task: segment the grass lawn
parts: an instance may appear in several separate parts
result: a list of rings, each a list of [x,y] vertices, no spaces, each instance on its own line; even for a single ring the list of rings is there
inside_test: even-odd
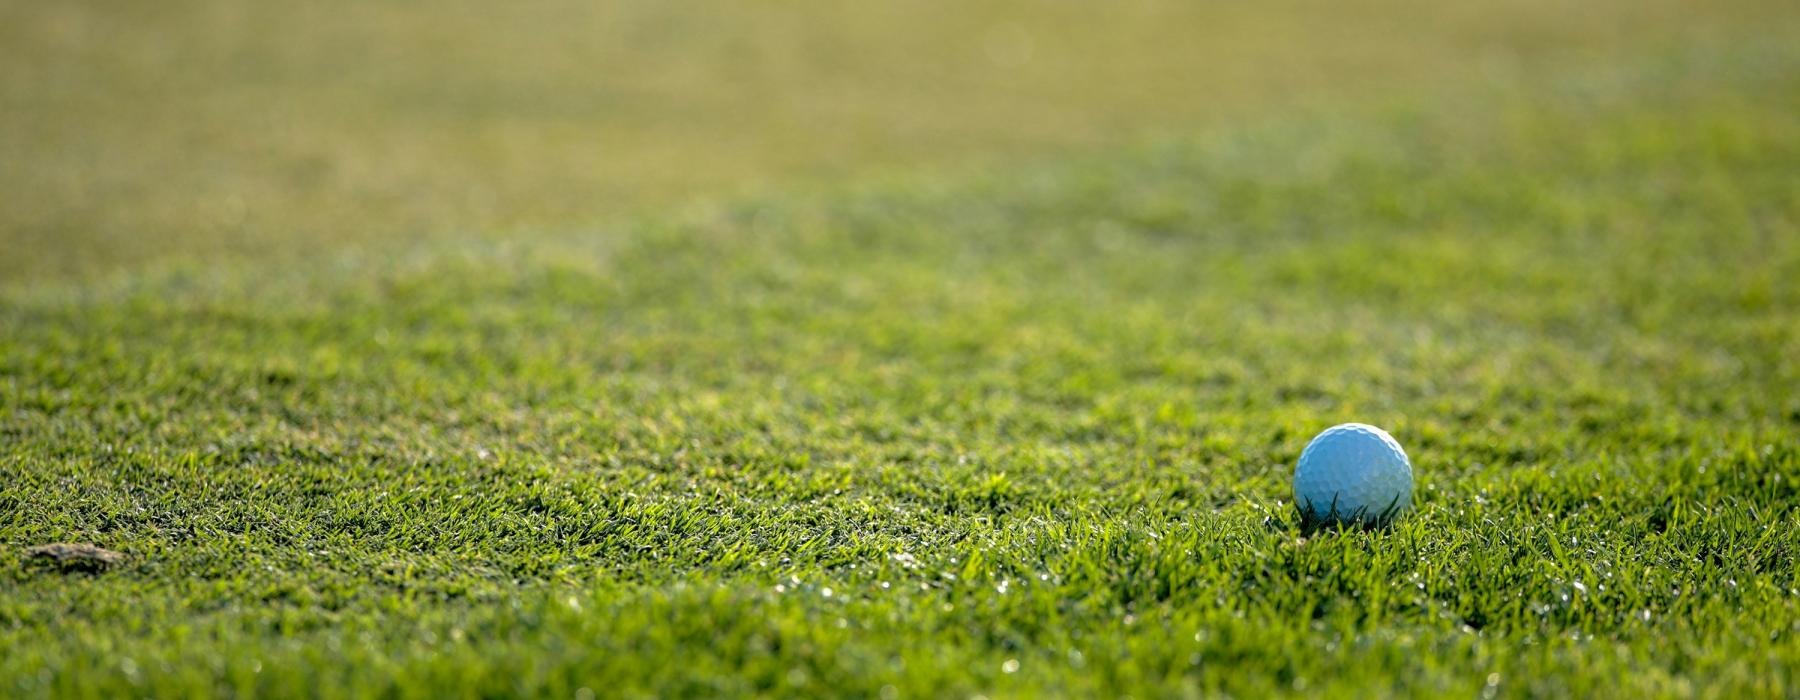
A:
[[[1575,8],[1563,0],[1368,0],[1235,3],[1142,0],[1102,3],[1055,0],[908,0],[901,2],[666,0],[433,0],[315,0],[303,3],[184,0],[137,4],[100,0],[0,3],[0,281],[133,269],[148,261],[252,259],[277,265],[343,247],[465,237],[527,237],[715,197],[860,176],[868,172],[1108,146],[1235,120],[1256,120],[1299,103],[1485,81],[1511,73],[1550,74],[1700,37],[1791,36],[1800,15],[1780,0],[1588,0]]]
[[[907,169],[731,197],[672,198],[653,211],[512,236],[437,233],[353,247],[319,231],[345,217],[305,214],[307,199],[270,199],[296,238],[226,259],[203,257],[217,231],[106,252],[91,268],[14,218],[15,280],[0,288],[0,695],[78,697],[248,695],[339,697],[843,695],[881,697],[1451,694],[1778,697],[1800,694],[1800,128],[1800,30],[1774,19],[1465,85],[1315,101],[1120,144],[1086,141],[1093,119],[981,166]],[[1315,432],[1351,420],[1383,425],[1407,447],[1416,468],[1415,510],[1389,530],[1301,532],[1289,492],[1294,459]],[[89,541],[131,557],[104,573],[69,572],[25,557],[26,546]],[[371,226],[399,232],[409,219],[371,204]],[[798,171],[742,155],[745,174]],[[78,249],[107,250],[107,239],[71,234]]]

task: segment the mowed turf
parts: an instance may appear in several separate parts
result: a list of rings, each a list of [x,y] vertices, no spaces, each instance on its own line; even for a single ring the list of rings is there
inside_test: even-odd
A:
[[[1799,691],[1800,405],[1800,42],[1773,30],[1761,40],[1687,45],[1454,98],[1293,114],[1129,148],[1027,160],[952,179],[918,176],[699,205],[611,227],[504,242],[431,243],[390,255],[323,253],[307,264],[170,267],[90,282],[13,287],[0,317],[0,695],[177,696],[227,692],[318,697],[797,695],[948,697],[1336,694],[1790,696]],[[1314,432],[1350,419],[1386,426],[1410,451],[1417,473],[1416,511],[1389,530],[1301,532],[1288,489],[1293,460]],[[104,574],[68,573],[23,559],[26,545],[90,541],[132,557]]]
[[[1627,54],[1652,46],[1795,23],[1791,2],[1772,0],[1517,0],[1206,3],[1148,0],[1101,3],[1058,0],[909,0],[902,2],[664,0],[434,0],[317,0],[303,3],[182,0],[137,4],[103,0],[0,3],[0,283],[128,269],[150,260],[304,259],[322,248],[463,236],[507,239],[794,179],[833,180],[877,170],[1117,142],[1318,99],[1400,88],[1487,81],[1497,74],[1562,71],[1568,63]]]

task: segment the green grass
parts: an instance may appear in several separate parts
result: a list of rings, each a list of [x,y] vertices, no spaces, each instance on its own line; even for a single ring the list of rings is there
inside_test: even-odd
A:
[[[1020,158],[948,177],[929,171],[692,203],[611,225],[505,238],[482,235],[213,264],[176,256],[111,275],[17,283],[0,295],[0,696],[545,696],[824,695],[921,697],[1476,694],[1782,697],[1800,687],[1800,174],[1800,52],[1788,22],[1572,66],[1553,78],[1523,78],[1389,102],[1347,102],[1122,146]],[[1294,458],[1317,430],[1352,419],[1385,426],[1410,450],[1419,478],[1414,511],[1390,530],[1301,533],[1287,492]],[[83,540],[132,554],[132,564],[103,574],[65,574],[22,560],[26,545]]]
[[[324,247],[465,237],[512,238],[794,180],[828,181],[888,169],[1117,143],[1144,135],[1251,117],[1300,101],[1438,84],[1482,83],[1497,72],[1546,71],[1663,44],[1796,22],[1787,2],[1756,0],[1588,0],[1575,8],[1559,0],[1260,2],[1255,6],[1163,0],[1100,3],[1035,0],[744,3],[733,0],[517,0],[513,2],[374,0],[301,3],[175,0],[140,6],[108,0],[0,2],[0,283],[129,269],[147,260],[306,258]]]

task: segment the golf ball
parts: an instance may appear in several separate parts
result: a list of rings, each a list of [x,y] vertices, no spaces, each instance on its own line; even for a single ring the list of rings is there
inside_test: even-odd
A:
[[[1296,504],[1310,520],[1343,523],[1381,524],[1403,513],[1410,505],[1413,481],[1410,461],[1399,443],[1383,429],[1359,423],[1349,423],[1331,427],[1312,439],[1300,455],[1294,475],[1294,493]]]

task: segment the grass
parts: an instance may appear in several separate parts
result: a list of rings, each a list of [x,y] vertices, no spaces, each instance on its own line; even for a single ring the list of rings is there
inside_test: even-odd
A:
[[[175,237],[171,257],[105,276],[33,277],[0,295],[0,650],[0,692],[12,696],[555,696],[818,695],[880,696],[1450,694],[1780,697],[1800,693],[1800,285],[1800,57],[1790,23],[1770,21],[1721,41],[1690,41],[1590,61],[1578,69],[1380,103],[1344,102],[1147,141],[1019,158],[947,177],[929,170],[665,207],[618,224],[534,235],[438,237],[317,254],[196,264]],[[1313,433],[1351,419],[1384,426],[1410,450],[1418,474],[1415,510],[1388,529],[1303,532],[1287,492],[1294,459]],[[113,571],[68,574],[23,559],[28,545],[89,541],[132,556]]]
[[[781,3],[533,0],[504,3],[443,0],[423,11],[413,2],[244,3],[233,0],[172,0],[140,8],[102,0],[0,4],[0,283],[128,270],[148,260],[303,259],[324,248],[480,236],[502,239],[659,210],[691,199],[803,180],[830,181],[888,169],[1115,144],[1146,134],[1253,117],[1300,99],[1341,97],[1399,87],[1485,81],[1498,71],[1558,71],[1562,65],[1776,21],[1793,22],[1784,2],[1720,0],[1698,9],[1681,0],[1594,0],[1576,8],[1550,0],[1450,4],[1412,0],[1317,3],[1278,0],[1253,7],[1160,0],[1102,4],[1034,0],[917,0],[897,4],[788,0]]]

